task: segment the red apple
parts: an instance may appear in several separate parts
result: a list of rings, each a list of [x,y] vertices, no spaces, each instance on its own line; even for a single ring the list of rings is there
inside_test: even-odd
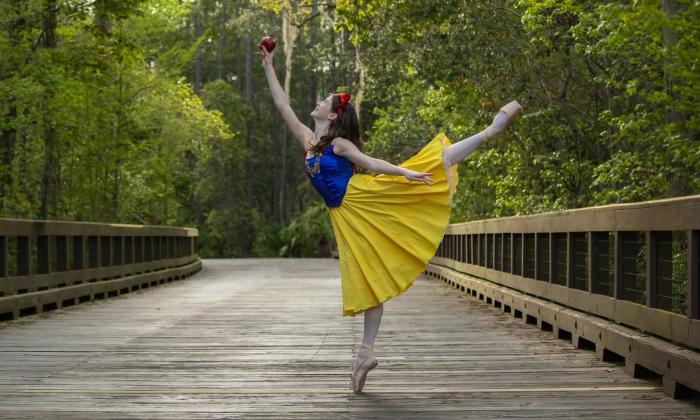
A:
[[[276,41],[271,37],[264,37],[260,43],[260,46],[264,46],[265,48],[268,52],[272,52],[276,46]]]

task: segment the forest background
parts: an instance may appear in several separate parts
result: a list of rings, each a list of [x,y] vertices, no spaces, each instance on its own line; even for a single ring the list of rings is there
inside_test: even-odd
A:
[[[686,0],[564,1],[544,0],[334,0],[322,1],[282,0],[0,0],[0,217],[186,226],[199,227],[202,257],[328,256],[335,242],[324,203],[305,177],[301,148],[292,140],[273,104],[256,51],[261,38],[269,34],[278,40],[275,69],[300,120],[312,127],[310,113],[317,100],[332,92],[350,92],[360,113],[365,153],[398,164],[412,155],[441,130],[454,142],[484,129],[502,104],[517,98],[525,108],[514,127],[484,145],[459,166],[460,182],[453,203],[452,222],[647,200],[700,193],[700,2]]]

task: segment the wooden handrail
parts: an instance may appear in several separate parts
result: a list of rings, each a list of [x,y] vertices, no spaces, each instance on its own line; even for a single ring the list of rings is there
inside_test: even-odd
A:
[[[0,219],[0,320],[8,320],[86,301],[114,296],[192,275],[201,268],[198,254],[197,229],[188,228],[76,222]]]
[[[700,349],[700,301],[698,277],[700,266],[700,195],[636,203],[611,205],[532,215],[483,220],[449,225],[432,263],[446,267],[638,329],[695,349]]]

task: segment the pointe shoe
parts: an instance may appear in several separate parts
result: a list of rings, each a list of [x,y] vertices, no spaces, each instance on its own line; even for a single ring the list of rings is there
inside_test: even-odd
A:
[[[503,132],[521,110],[522,106],[515,100],[502,107],[494,118],[490,126],[486,128],[485,133],[488,139]]]
[[[354,364],[351,382],[353,392],[357,393],[361,392],[364,386],[367,374],[371,370],[378,366],[378,362],[371,349],[371,347],[363,344],[360,349],[360,352],[364,352],[367,356],[358,362],[360,356],[358,353],[358,358]]]
[[[499,112],[505,112],[508,117],[508,122],[509,124],[522,109],[522,107],[518,102],[517,100],[514,100],[509,103],[505,105],[501,108]]]

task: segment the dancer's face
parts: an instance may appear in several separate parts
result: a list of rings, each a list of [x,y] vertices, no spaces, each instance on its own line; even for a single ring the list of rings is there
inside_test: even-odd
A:
[[[337,116],[337,115],[332,108],[333,96],[332,94],[317,102],[316,106],[310,115],[315,119],[320,120],[334,120]]]

